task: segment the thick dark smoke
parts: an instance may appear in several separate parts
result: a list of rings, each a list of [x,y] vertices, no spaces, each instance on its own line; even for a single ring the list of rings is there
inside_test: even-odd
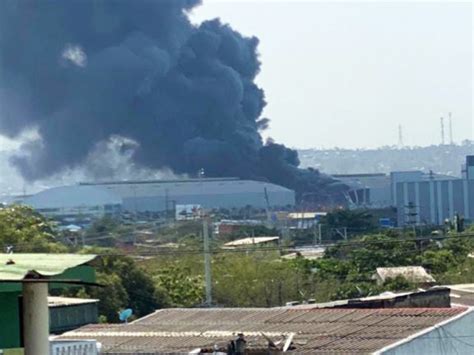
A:
[[[321,198],[328,192],[331,181],[315,171],[304,171],[297,168],[299,162],[296,152],[276,143],[264,144],[258,130],[268,126],[268,120],[260,117],[265,104],[264,92],[253,82],[260,68],[257,51],[258,39],[245,37],[218,20],[207,21],[196,27],[190,23],[186,12],[199,4],[199,0],[1,0],[0,5],[0,133],[13,138],[28,129],[36,129],[41,139],[23,146],[22,152],[12,160],[26,179],[35,180],[83,164],[92,151],[112,137],[123,137],[136,143],[132,161],[141,166],[154,169],[167,167],[178,173],[193,173],[204,167],[207,176],[236,176],[269,180]]]

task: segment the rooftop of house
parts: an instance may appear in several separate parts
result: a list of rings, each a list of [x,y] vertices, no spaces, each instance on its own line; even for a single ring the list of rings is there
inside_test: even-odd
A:
[[[327,212],[293,212],[288,214],[288,218],[291,219],[301,220],[304,219],[314,219],[318,217],[323,217],[327,215]]]
[[[59,307],[71,306],[76,305],[91,304],[98,303],[100,299],[86,299],[80,298],[64,297],[48,296],[48,307],[52,308]]]
[[[0,254],[0,280],[16,280],[20,281],[26,277],[33,275],[37,278],[46,278],[56,276],[62,274],[68,269],[83,265],[95,259],[96,255],[76,254],[53,254],[31,253],[14,253],[10,254]]]
[[[296,259],[297,257],[301,257],[305,259],[312,260],[318,259],[323,257],[325,252],[326,248],[320,247],[313,247],[311,248],[302,248],[295,250],[297,251],[283,256],[281,257],[284,259]]]
[[[224,244],[224,247],[232,247],[243,246],[259,244],[277,241],[279,240],[279,236],[263,236],[261,237],[251,237],[235,240]]]
[[[373,309],[378,308],[417,308],[421,307],[426,308],[449,308],[451,305],[451,301],[456,302],[449,296],[452,295],[449,286],[445,287],[436,286],[427,290],[419,289],[414,291],[400,292],[384,292],[378,295],[349,299],[339,300],[321,303],[307,302],[299,303],[291,302],[285,308],[300,309],[329,308],[369,308]],[[460,305],[469,305],[463,304]]]
[[[6,254],[0,254],[0,292],[5,292],[20,291],[22,281],[34,279],[53,283],[49,284],[51,288],[62,288],[58,283],[64,284],[95,283],[95,273],[92,267],[86,266],[96,258],[96,255],[76,254],[68,254],[20,253],[10,253]]]
[[[439,324],[472,311],[469,307],[455,307],[453,308],[407,308],[385,309],[302,309],[274,308],[270,309],[248,308],[173,309],[163,309],[129,324],[112,324],[89,325],[62,335],[55,339],[95,339],[102,344],[102,353],[137,353],[150,351],[161,352],[188,352],[198,348],[203,352],[218,349],[224,352],[229,341],[235,339],[238,333],[243,333],[250,351],[268,350],[269,339],[276,344],[283,344],[291,337],[293,351],[300,354],[335,353],[370,353],[404,340]]]
[[[450,295],[452,304],[457,304],[469,306],[474,306],[474,284],[465,284],[447,285],[442,287],[448,287],[451,291]]]
[[[394,278],[398,276],[402,276],[409,281],[417,283],[434,283],[435,279],[421,266],[406,266],[402,267],[381,267],[376,269],[376,276],[380,278],[383,282],[384,281],[390,278]]]

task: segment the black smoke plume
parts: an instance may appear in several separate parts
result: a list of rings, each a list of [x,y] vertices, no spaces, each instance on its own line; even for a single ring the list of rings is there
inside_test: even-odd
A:
[[[198,26],[190,23],[186,13],[199,4],[199,0],[1,0],[0,5],[0,134],[15,138],[27,129],[36,129],[41,139],[24,145],[19,155],[13,158],[14,163],[26,179],[37,180],[58,172],[84,164],[91,151],[113,137],[123,137],[136,143],[132,161],[141,166],[154,169],[167,167],[178,173],[193,173],[203,168],[207,176],[238,176],[244,178],[265,179],[297,190],[301,197],[305,194],[319,200],[326,200],[331,189],[331,180],[314,171],[300,170],[296,152],[281,145],[263,142],[259,130],[268,126],[268,119],[260,117],[265,104],[264,91],[253,82],[260,68],[257,50],[258,38],[243,36],[218,20],[207,21]]]

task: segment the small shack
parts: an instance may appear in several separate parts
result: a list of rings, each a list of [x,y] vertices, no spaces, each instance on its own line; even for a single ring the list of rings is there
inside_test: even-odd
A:
[[[381,267],[377,268],[375,273],[372,278],[380,285],[384,283],[389,279],[393,279],[397,277],[401,276],[410,282],[414,283],[428,286],[432,286],[436,281],[423,267],[419,266],[407,266],[403,267]]]
[[[277,236],[263,236],[261,237],[251,237],[235,240],[224,244],[223,248],[228,249],[243,248],[253,246],[270,246],[274,245],[274,246],[278,245],[279,239],[281,239]]]
[[[50,334],[58,334],[78,328],[85,325],[98,323],[98,307],[99,299],[93,299],[76,298],[66,297],[58,297],[48,296],[48,303],[50,323]]]

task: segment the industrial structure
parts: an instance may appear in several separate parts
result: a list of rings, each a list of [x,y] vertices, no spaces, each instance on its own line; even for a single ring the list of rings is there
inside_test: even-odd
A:
[[[241,180],[237,178],[201,178],[199,179],[165,180],[133,181],[119,181],[92,183],[81,183],[80,186],[90,186],[103,188],[121,198],[123,202],[122,206],[123,210],[131,212],[155,212],[173,210],[175,205],[199,205],[204,209],[219,208],[239,208],[247,206],[258,208],[266,208],[265,188],[268,194],[270,206],[280,206],[295,205],[295,193],[290,189],[266,182],[247,180]]]
[[[108,215],[117,215],[121,213],[156,213],[167,212],[170,216],[178,212],[178,217],[182,217],[181,209],[226,209],[250,207],[261,209],[294,206],[295,202],[295,191],[267,182],[248,180],[241,180],[237,178],[201,178],[199,179],[164,180],[130,181],[86,182],[74,185],[50,188],[16,202],[30,206],[43,215],[70,223],[79,221],[89,221]]]
[[[333,177],[348,185],[351,189],[346,196],[350,205],[356,208],[374,208],[395,207],[397,211],[397,226],[416,225],[443,225],[447,219],[452,220],[457,216],[467,221],[474,218],[474,156],[467,156],[465,165],[462,169],[461,177],[457,177],[438,174],[432,172],[426,173],[419,171],[395,171],[388,174],[363,174],[333,175]]]
[[[28,197],[23,200],[22,203],[31,207],[40,213],[48,217],[64,219],[78,219],[99,218],[107,214],[116,214],[120,212],[122,204],[122,199],[118,196],[104,189],[93,186],[71,185],[73,186],[66,186],[50,188]]]

